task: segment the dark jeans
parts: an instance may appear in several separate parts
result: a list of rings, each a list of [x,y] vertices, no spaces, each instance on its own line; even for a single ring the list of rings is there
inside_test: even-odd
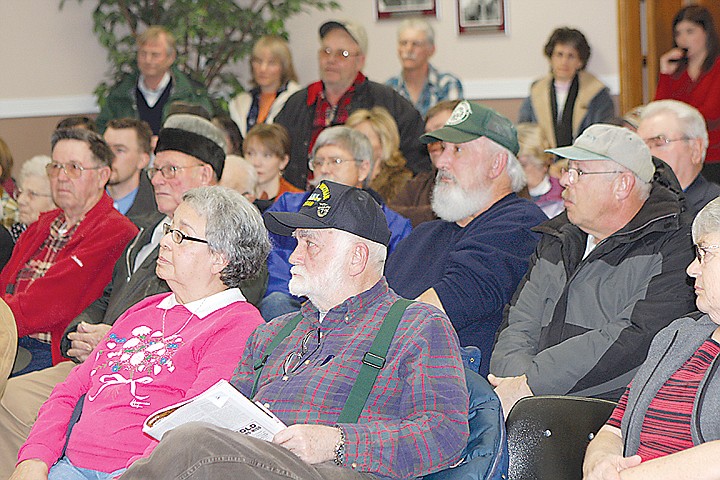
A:
[[[375,475],[357,472],[349,468],[337,466],[331,462],[314,465],[307,464],[290,451],[278,445],[225,429],[198,422],[187,424],[168,432],[149,458],[137,461],[122,475],[122,480],[159,479],[175,480],[188,479],[296,480],[377,480]]]

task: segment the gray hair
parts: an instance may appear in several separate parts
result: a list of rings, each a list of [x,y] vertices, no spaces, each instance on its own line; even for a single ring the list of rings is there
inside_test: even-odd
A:
[[[52,161],[50,157],[45,155],[36,155],[22,164],[21,170],[17,181],[22,185],[25,179],[32,176],[43,179],[47,184],[49,190],[50,182],[47,175],[46,166]]]
[[[58,142],[64,140],[76,140],[85,143],[91,151],[94,161],[101,166],[105,166],[110,167],[114,158],[114,154],[102,136],[94,132],[83,129],[74,128],[72,129],[63,129],[55,130],[51,138],[51,146],[53,151]]]
[[[705,120],[701,113],[695,108],[683,102],[675,100],[658,100],[650,103],[643,108],[640,117],[641,121],[664,113],[668,113],[674,115],[678,122],[683,135],[689,138],[698,138],[702,140],[703,149],[702,152],[702,160],[705,160],[706,151],[709,143],[708,134]]]
[[[374,167],[374,158],[372,146],[368,138],[363,134],[353,129],[343,126],[336,126],[327,128],[320,133],[312,149],[312,158],[320,148],[330,145],[338,147],[348,151],[353,157],[356,162],[369,161],[370,167],[369,172],[372,172]],[[370,180],[371,174],[369,173],[362,185],[366,187]]]
[[[243,194],[248,193],[254,194],[258,179],[257,172],[253,166],[245,159],[238,155],[228,155],[225,160],[225,165],[222,178],[220,180],[219,185],[233,189]]]
[[[397,31],[398,37],[406,30],[410,29],[422,31],[425,35],[427,40],[431,45],[435,46],[434,39],[435,37],[434,30],[430,24],[425,19],[421,18],[414,17],[412,18],[408,18],[402,21],[399,26]]]
[[[197,213],[206,219],[206,237],[211,251],[221,254],[229,262],[220,274],[220,278],[227,287],[237,287],[242,280],[254,277],[265,263],[271,247],[268,234],[259,211],[238,192],[228,188],[216,186],[191,189],[183,195],[183,201]]]
[[[383,275],[387,253],[387,248],[386,246],[359,236],[355,234],[342,230],[337,230],[340,234],[338,236],[344,248],[350,248],[350,245],[354,243],[362,243],[366,245],[368,249],[368,267],[373,269],[379,276]]]
[[[720,197],[718,197],[709,202],[697,215],[694,220],[692,226],[692,234],[693,242],[696,243],[703,237],[709,234],[720,232]]]

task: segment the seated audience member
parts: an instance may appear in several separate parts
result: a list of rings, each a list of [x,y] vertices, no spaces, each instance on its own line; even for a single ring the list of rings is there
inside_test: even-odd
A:
[[[167,283],[156,275],[156,263],[159,253],[159,243],[163,235],[163,224],[172,222],[174,212],[180,203],[184,193],[193,188],[216,184],[217,171],[225,175],[225,159],[221,132],[207,120],[193,115],[174,115],[169,117],[159,135],[156,162],[148,173],[155,191],[159,212],[140,219],[139,225],[141,230],[115,264],[111,282],[105,288],[102,295],[74,319],[66,329],[60,346],[63,355],[77,363],[83,362],[109,330],[118,317],[135,304],[152,295],[169,291]],[[19,448],[25,440],[43,402],[47,400],[54,386],[65,379],[74,363],[65,361],[48,368],[9,379],[0,403],[0,478],[7,478],[12,472]],[[240,290],[249,302],[257,306],[264,292],[267,275],[264,265],[260,276],[240,282]]]
[[[370,110],[364,109],[355,110],[348,118],[345,125],[364,134],[370,141],[373,151],[374,161],[373,170],[370,175],[370,187],[378,193],[385,202],[392,203],[399,192],[412,177],[412,172],[406,168],[406,161],[399,149],[399,135],[396,123],[384,107],[374,107]]]
[[[570,161],[562,177],[565,212],[539,226],[542,237],[525,276],[505,311],[491,359],[489,378],[501,400],[506,415],[518,399],[535,394],[575,395],[618,400],[645,357],[652,337],[672,320],[693,310],[693,296],[684,270],[692,258],[692,245],[689,233],[692,215],[687,212],[676,180],[666,164],[658,160],[654,162],[649,150],[638,135],[621,127],[600,124],[591,126],[570,146],[549,151]]]
[[[151,184],[143,172],[150,162],[151,144],[152,131],[147,123],[141,120],[133,118],[125,118],[110,120],[103,136],[115,155],[111,167],[111,175],[106,188],[107,192],[113,200],[113,205],[118,211],[134,221],[141,215],[151,214],[157,210]]]
[[[13,157],[7,144],[0,138],[0,212],[2,224],[5,228],[10,229],[18,220],[18,207],[17,203],[13,197],[15,192],[15,185],[11,177],[12,169],[14,162]]]
[[[257,181],[254,191],[255,198],[262,201],[268,201],[270,205],[281,195],[287,192],[298,193],[303,191],[293,185],[282,177],[282,173],[289,161],[290,147],[291,142],[286,129],[280,124],[257,124],[249,130],[243,145],[244,158],[253,165],[257,174]]]
[[[716,272],[717,246],[720,241],[720,199],[714,199],[703,208],[693,222],[692,234],[697,256],[687,268],[687,274],[695,279],[696,305],[700,311],[675,321],[657,334],[653,340],[646,359],[640,367],[607,423],[589,445],[583,467],[585,480],[616,479],[639,479],[654,480],[688,478],[719,478],[713,455],[700,462],[686,462],[679,453],[708,442],[720,440],[720,432],[716,410],[719,400],[720,386],[716,368],[720,351],[720,273]]]
[[[150,26],[136,37],[137,57],[137,70],[122,77],[118,83],[109,89],[102,108],[97,118],[98,130],[103,133],[110,119],[130,117],[139,118],[147,122],[156,136],[170,114],[170,107],[175,101],[201,107],[208,112],[212,112],[212,106],[205,88],[195,82],[173,65],[176,58],[176,44],[174,36],[162,26]]]
[[[93,132],[97,132],[97,128],[95,120],[93,118],[86,116],[71,116],[60,120],[56,126],[56,130],[67,129],[72,129],[76,128],[88,130]]]
[[[532,83],[529,97],[522,103],[518,123],[538,123],[552,147],[569,145],[589,126],[596,123],[609,122],[615,115],[615,108],[608,88],[599,80],[585,70],[592,50],[584,35],[578,30],[565,27],[555,29],[544,48],[544,52],[550,64],[550,74]]]
[[[420,477],[456,464],[468,438],[468,395],[456,335],[446,316],[434,307],[417,301],[402,312],[383,367],[373,386],[356,422],[337,421],[363,362],[363,357],[393,304],[400,299],[386,284],[382,274],[390,234],[381,208],[367,192],[328,181],[322,181],[298,213],[268,212],[264,215],[266,226],[278,235],[294,235],[298,244],[292,255],[293,270],[289,288],[293,294],[310,298],[298,315],[289,314],[257,328],[248,342],[231,382],[245,395],[265,405],[289,426],[267,442],[234,431],[192,422],[168,433],[149,459],[138,460],[126,473],[124,479],[173,478],[231,478],[254,479],[281,478],[338,480],[388,478],[407,479]],[[287,324],[291,330],[271,354],[267,347]],[[256,374],[255,367],[262,358],[264,367]]]
[[[220,115],[212,118],[212,123],[224,133],[227,148],[226,149],[226,155],[242,155],[243,147],[243,136],[234,121],[228,115]]]
[[[367,183],[369,175],[373,168],[374,157],[369,140],[361,133],[344,126],[338,126],[324,130],[318,138],[309,163],[318,181],[329,180],[345,185],[360,188]],[[300,309],[301,299],[291,294],[288,289],[288,283],[291,277],[291,263],[289,259],[296,244],[295,238],[271,234],[273,248],[268,258],[269,277],[267,291],[260,307],[264,319],[269,320],[283,314]],[[410,222],[387,207],[373,190],[366,190],[381,207],[385,215],[391,236],[388,247],[389,252],[393,251],[399,242],[411,232]],[[310,196],[310,192],[304,193],[285,193],[266,212],[297,212]]]
[[[253,47],[250,63],[254,88],[231,99],[228,105],[230,116],[239,128],[241,135],[245,138],[253,126],[264,123],[271,124],[282,109],[289,97],[300,89],[297,79],[288,42],[281,37],[274,35],[260,37]]]
[[[688,208],[697,213],[710,201],[720,195],[720,186],[710,182],[701,174],[708,146],[708,133],[705,120],[699,111],[688,104],[674,100],[659,100],[644,106],[637,132],[646,143],[654,156],[663,160],[672,168],[684,192]]]
[[[520,148],[518,159],[526,175],[528,191],[531,199],[541,208],[548,218],[552,218],[563,211],[564,207],[561,195],[563,190],[558,179],[550,175],[549,170],[555,156],[544,152],[549,146],[540,127],[536,124],[521,123],[517,127],[517,131]]]
[[[100,136],[86,129],[55,130],[52,137],[52,161],[47,166],[53,199],[59,209],[44,213],[21,235],[10,260],[0,274],[0,292],[15,316],[20,344],[36,355],[28,368],[34,370],[47,367],[62,360],[60,352],[60,341],[63,332],[72,319],[102,294],[103,288],[111,278],[112,266],[138,230],[128,219],[114,209],[104,189],[111,174],[112,151]],[[50,332],[50,343],[43,337],[46,332]]]
[[[42,155],[33,157],[22,164],[15,195],[18,206],[18,222],[11,227],[10,231],[14,242],[18,240],[20,234],[26,230],[28,226],[37,221],[40,214],[57,208],[52,197],[50,182],[46,168],[48,164],[52,161],[50,157]]]
[[[483,356],[479,372],[487,374],[493,339],[502,319],[503,309],[527,269],[528,261],[540,237],[530,230],[547,218],[537,206],[513,193],[522,189],[525,183],[523,171],[516,157],[519,148],[515,129],[510,121],[489,108],[463,100],[455,109],[444,127],[426,134],[420,140],[426,143],[442,142],[443,151],[436,161],[438,175],[432,198],[432,206],[439,219],[421,224],[403,241],[389,257],[386,268],[387,283],[402,296],[433,304],[445,312],[453,325],[463,346],[472,345],[479,347]]]
[[[174,213],[172,224],[164,224],[156,272],[170,286],[171,292],[149,297],[132,307],[118,319],[93,355],[71,372],[66,381],[57,387],[43,406],[26,442],[20,449],[17,468],[11,479],[30,478],[30,474],[51,479],[84,478],[111,478],[120,473],[139,457],[148,454],[156,443],[142,432],[143,421],[153,412],[201,393],[221,379],[229,379],[252,331],[263,322],[257,310],[245,300],[239,288],[240,281],[252,277],[265,261],[270,244],[259,212],[237,192],[221,187],[206,187],[188,191]],[[80,416],[66,444],[66,435],[75,405],[86,394]]]
[[[249,162],[239,155],[228,155],[225,160],[225,165],[222,176],[219,182],[219,185],[233,189],[241,193],[247,199],[252,202],[255,202],[255,186],[257,182],[257,173],[255,169]]]
[[[390,205],[396,211],[409,219],[414,227],[424,222],[438,219],[431,207],[431,197],[437,174],[437,160],[442,152],[442,142],[433,142],[426,145],[433,166],[430,172],[420,172],[407,182]],[[433,107],[429,109],[425,125],[425,133],[431,132],[442,127],[450,117],[455,107],[459,104],[461,100],[447,100],[440,102]]]
[[[290,161],[284,172],[284,178],[297,187],[305,190],[309,173],[307,160],[314,148],[314,144],[318,136],[325,128],[344,124],[351,113],[359,108],[369,109],[375,106],[385,107],[396,121],[400,135],[400,148],[407,161],[408,168],[415,173],[431,169],[427,153],[418,140],[423,131],[422,118],[410,103],[389,87],[369,80],[361,71],[365,63],[368,44],[366,30],[360,25],[350,21],[327,21],[319,29],[321,45],[318,53],[320,69],[320,80],[297,92],[290,97],[275,121],[288,129],[292,143]]]
[[[461,81],[451,73],[441,73],[428,62],[435,52],[434,31],[431,25],[425,20],[421,18],[410,18],[402,21],[397,31],[397,50],[402,69],[400,75],[390,78],[386,84],[412,103],[422,116],[426,116],[430,108],[440,101],[459,99],[463,99],[463,89]]]

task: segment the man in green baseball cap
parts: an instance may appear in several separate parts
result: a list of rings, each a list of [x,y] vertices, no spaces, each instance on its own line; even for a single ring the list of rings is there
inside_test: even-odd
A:
[[[432,198],[432,207],[439,220],[424,223],[416,228],[388,259],[386,274],[389,284],[407,298],[414,298],[434,304],[445,311],[455,327],[462,345],[479,346],[482,352],[481,373],[486,373],[495,332],[500,325],[502,311],[524,274],[539,236],[530,230],[547,218],[535,204],[514,194],[525,185],[525,176],[517,159],[518,143],[515,129],[510,121],[493,110],[473,102],[461,101],[444,126],[420,137],[422,142],[441,142],[443,150],[436,161],[438,172]]]

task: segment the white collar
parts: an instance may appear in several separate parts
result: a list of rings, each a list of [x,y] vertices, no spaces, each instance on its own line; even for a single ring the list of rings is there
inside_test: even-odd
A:
[[[543,195],[547,193],[551,190],[552,186],[550,179],[547,174],[540,183],[534,187],[528,189],[528,193],[533,197],[538,197]]]
[[[193,314],[201,319],[218,310],[236,302],[241,302],[246,300],[239,288],[230,288],[210,296],[182,305]],[[169,310],[178,305],[180,305],[176,298],[174,293],[170,293],[169,295],[161,300],[157,306],[157,308]]]
[[[169,83],[171,79],[170,72],[165,72],[164,76],[156,89],[150,89],[146,84],[144,75],[140,74],[138,81],[138,87],[143,94],[146,95],[161,94],[165,89]]]

